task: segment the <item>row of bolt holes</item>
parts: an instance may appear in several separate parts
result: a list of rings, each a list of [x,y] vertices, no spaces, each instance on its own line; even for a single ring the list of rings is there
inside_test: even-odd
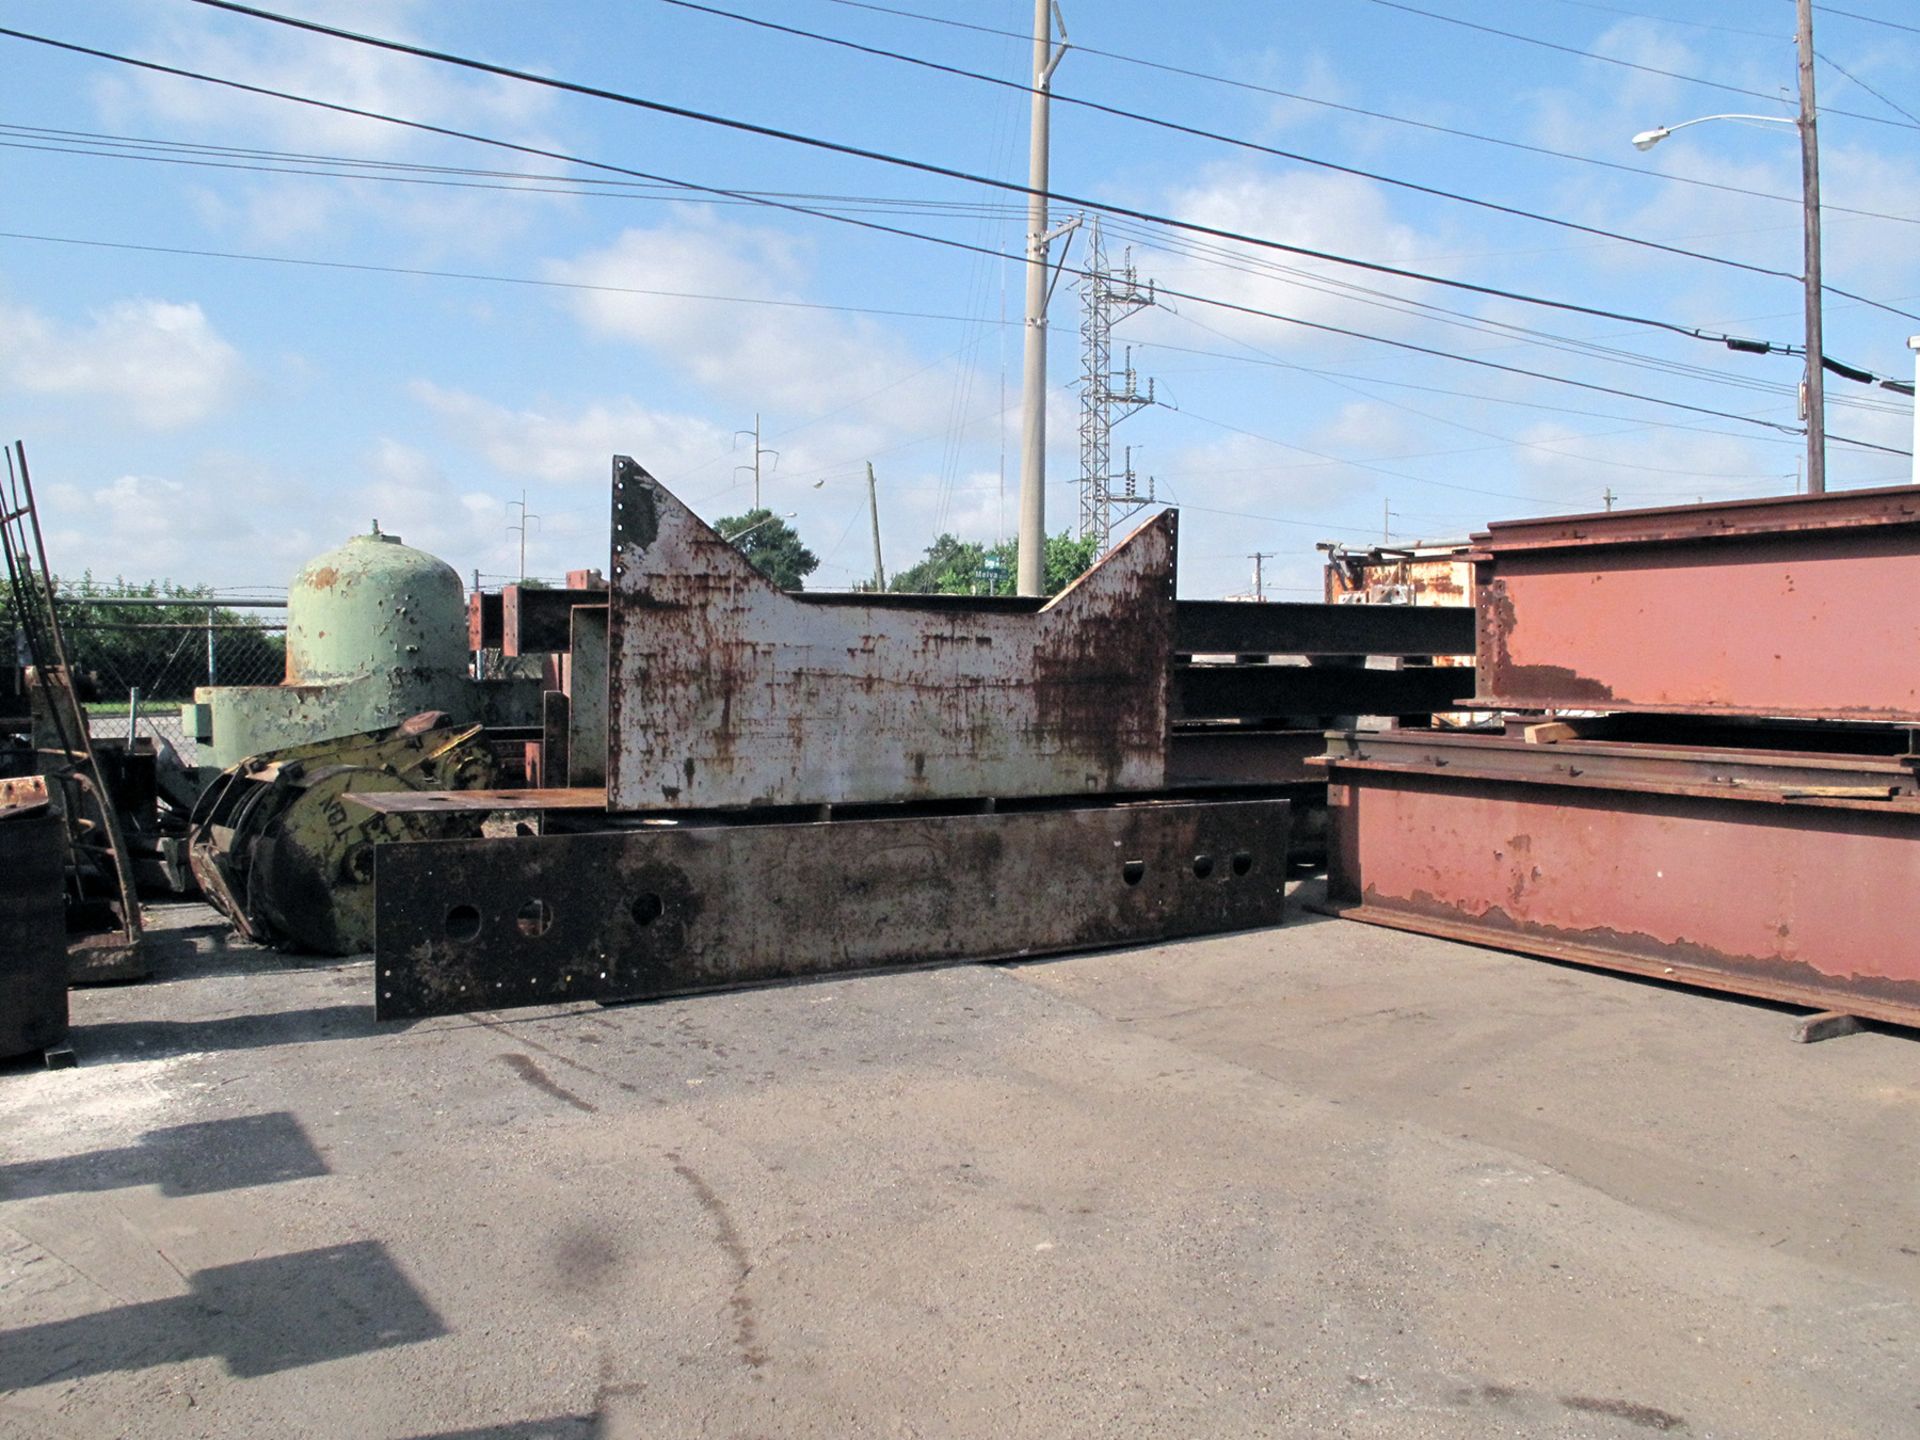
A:
[[[444,927],[447,938],[457,942],[471,941],[479,936],[482,923],[481,912],[473,905],[462,904],[451,907],[446,913]],[[554,917],[553,907],[541,898],[527,900],[516,914],[515,924],[522,935],[538,938],[551,929]],[[646,891],[634,900],[629,909],[635,923],[643,928],[658,919],[665,909],[660,895]],[[1146,861],[1134,859],[1122,863],[1122,879],[1127,886],[1136,886],[1144,879]],[[1203,853],[1194,856],[1191,863],[1192,873],[1199,879],[1211,878],[1217,866],[1214,857]],[[1230,856],[1229,869],[1235,877],[1245,877],[1253,869],[1253,858],[1249,852],[1241,851]]]
[[[1137,886],[1141,881],[1146,871],[1146,861],[1135,859],[1122,862],[1122,879],[1127,886]],[[1195,877],[1203,880],[1211,877],[1215,873],[1216,863],[1212,855],[1201,853],[1192,858],[1192,872]],[[1253,867],[1253,857],[1249,852],[1239,851],[1232,855],[1229,862],[1230,872],[1237,877],[1244,877],[1250,873]]]
[[[482,926],[482,916],[478,908],[468,903],[449,907],[443,922],[446,936],[457,943],[477,939]],[[554,908],[543,899],[534,898],[525,902],[515,916],[516,927],[522,935],[537,938],[543,936],[551,929],[555,916]],[[650,925],[664,913],[664,903],[658,894],[644,891],[629,905],[629,912],[636,925],[643,927]]]

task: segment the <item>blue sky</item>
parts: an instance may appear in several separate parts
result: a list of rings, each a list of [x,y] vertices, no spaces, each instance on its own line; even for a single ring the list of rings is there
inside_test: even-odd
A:
[[[888,568],[908,566],[941,529],[990,540],[1017,515],[1021,197],[314,36],[179,0],[3,0],[4,26],[722,189],[815,198],[791,201],[1004,254],[1004,259],[771,208],[643,187],[584,186],[594,172],[1,39],[0,429],[28,442],[56,570],[269,588],[372,517],[468,571],[502,576],[518,563],[509,502],[528,494],[530,574],[604,563],[609,456],[630,452],[710,519],[746,509],[753,417],[771,450],[764,494],[825,560],[815,585],[846,587],[867,573],[865,462],[875,465]],[[1791,491],[1802,442],[1790,434],[1800,362],[1109,217],[1106,247],[1184,298],[1129,317],[1114,335],[1163,402],[1120,423],[1113,441],[1182,513],[1181,593],[1241,592],[1257,549],[1278,599],[1317,594],[1320,541],[1453,536],[1507,516]],[[1057,92],[1277,149],[1795,276],[1800,266],[1798,153],[1791,127],[1716,121],[1637,153],[1634,132],[1726,110],[1790,114],[1794,59],[1790,0],[1418,1],[1416,7],[1565,47],[1523,43],[1370,0],[1062,3],[1073,44],[1218,78],[1177,75],[1073,48],[1058,69]],[[1053,187],[1097,201],[1524,294],[1778,342],[1802,339],[1798,282],[1594,236],[1062,103],[1054,109]],[[605,88],[1007,180],[1026,174],[1026,95],[652,0],[288,0],[274,9]],[[1818,12],[1819,75],[1828,284],[1920,314],[1920,122],[1920,31],[1892,0]],[[1028,64],[1024,30],[1028,0],[886,0],[902,16],[837,0],[716,0],[718,8],[1018,81]],[[1052,301],[1048,516],[1053,531],[1076,520],[1080,296],[1066,276]],[[1911,379],[1915,320],[1830,295],[1827,353],[1881,374]],[[1829,379],[1831,431],[1900,450],[1910,446],[1911,409],[1901,395]],[[1831,487],[1903,482],[1904,456],[1835,444]],[[1353,339],[1207,304],[1209,299],[1366,333]],[[1724,415],[1578,388],[1487,366],[1550,374]],[[1417,354],[1383,338],[1485,362]]]

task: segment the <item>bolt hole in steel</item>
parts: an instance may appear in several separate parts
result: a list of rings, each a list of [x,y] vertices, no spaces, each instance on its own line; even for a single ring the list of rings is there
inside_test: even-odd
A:
[[[1122,874],[1124,883],[1129,886],[1137,886],[1143,877],[1145,869],[1145,862],[1138,859],[1125,861],[1122,868]]]
[[[643,927],[649,925],[659,918],[664,912],[664,902],[657,893],[644,892],[635,898],[630,907],[630,912],[635,923]]]
[[[552,907],[543,900],[535,898],[527,901],[517,913],[516,922],[519,931],[524,935],[537,938],[546,934],[553,924],[554,915]]]
[[[1253,858],[1250,852],[1240,851],[1233,855],[1231,861],[1231,869],[1234,876],[1243,877],[1249,874],[1253,867]]]
[[[1205,854],[1200,854],[1193,857],[1192,866],[1193,873],[1197,878],[1205,879],[1211,876],[1214,870],[1214,861],[1212,856]]]
[[[481,915],[477,907],[467,904],[459,904],[448,909],[444,922],[445,933],[450,940],[463,943],[477,938],[481,928]]]

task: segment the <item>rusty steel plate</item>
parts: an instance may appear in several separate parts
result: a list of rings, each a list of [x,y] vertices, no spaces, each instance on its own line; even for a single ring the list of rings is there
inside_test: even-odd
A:
[[[615,460],[608,649],[608,808],[629,811],[1110,793],[1160,789],[1165,783],[1174,584],[1175,518],[1169,511],[1146,523],[1095,567],[1038,611],[914,604],[918,597],[842,597],[826,605],[785,593],[632,460]]]
[[[1136,803],[978,815],[728,826],[658,826],[584,834],[382,845],[376,859],[375,1012],[390,1019],[569,1001],[637,999],[882,967],[1012,958],[1274,925],[1283,913],[1290,806],[1286,800]]]
[[[1689,754],[1665,747],[1598,742],[1532,746],[1495,737],[1427,737],[1347,734],[1329,737],[1330,909],[1352,918],[1554,959],[1587,964],[1903,1024],[1920,1026],[1920,809],[1910,769],[1895,757],[1802,756],[1779,752]]]
[[[1476,538],[1478,708],[1638,711],[1920,722],[1920,610],[1888,600],[1920,588],[1920,487],[1892,488],[1501,523]]]

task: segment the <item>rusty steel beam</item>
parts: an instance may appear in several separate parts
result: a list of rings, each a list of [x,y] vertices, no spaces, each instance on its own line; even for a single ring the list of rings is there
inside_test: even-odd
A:
[[[388,1020],[577,1000],[631,1000],[884,967],[1013,958],[1273,925],[1283,913],[1289,816],[1286,800],[1127,804],[972,815],[782,824],[654,827],[582,834],[382,846],[376,859],[376,1014]]]
[[[1351,732],[1329,737],[1330,909],[1351,918],[1499,948],[1915,1026],[1920,1024],[1920,884],[1920,802],[1910,758],[1718,751],[1595,740],[1535,746],[1503,737]]]
[[[571,612],[575,606],[605,606],[609,595],[605,588],[574,588],[560,589],[509,584],[500,591],[502,614],[500,648],[505,656],[568,652],[571,648]]]
[[[1468,606],[1423,606],[1382,604],[1248,603],[1224,601],[1180,601],[1176,607],[1174,649],[1186,653],[1237,654],[1425,656],[1473,654],[1475,646],[1474,615]]]
[[[608,638],[607,787],[611,810],[637,811],[1103,793],[1160,789],[1165,783],[1176,520],[1170,512],[1154,518],[1035,614],[898,602],[810,604],[779,589],[634,461],[615,458]]]
[[[504,606],[501,594],[480,591],[476,589],[468,594],[468,650],[502,649],[504,637]]]
[[[1920,487],[1901,487],[1499,523],[1475,538],[1478,707],[1776,716],[1920,723],[1920,668],[1908,659],[1920,651],[1920,611],[1898,600],[1920,589]]]
[[[1176,720],[1251,719],[1325,715],[1418,715],[1455,708],[1475,691],[1473,670],[1464,666],[1421,666],[1395,670],[1309,665],[1253,664],[1195,664],[1176,667],[1173,677],[1173,712]]]

